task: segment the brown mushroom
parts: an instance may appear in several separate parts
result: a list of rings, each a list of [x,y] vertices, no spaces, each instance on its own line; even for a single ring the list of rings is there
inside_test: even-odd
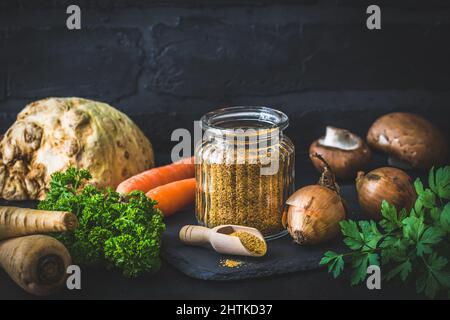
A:
[[[427,120],[417,115],[411,113],[395,112],[383,116],[376,120],[368,131],[367,140],[370,146],[376,150],[386,153],[390,155],[389,162],[390,165],[404,168],[410,167],[424,169],[428,169],[435,165],[440,165],[444,164],[448,157],[449,151],[449,146],[446,138],[440,130]]]
[[[367,166],[371,159],[371,152],[368,146],[361,138],[347,130],[334,127],[328,126],[324,137],[318,139],[311,144],[309,151],[311,160],[316,169],[320,172],[324,171],[323,162],[312,156],[317,153],[323,157],[329,165],[336,177],[344,179],[355,177],[357,172]]]

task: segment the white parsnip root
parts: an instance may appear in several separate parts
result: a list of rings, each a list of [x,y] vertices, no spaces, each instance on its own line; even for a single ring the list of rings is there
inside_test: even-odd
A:
[[[33,209],[13,207],[0,206],[0,240],[20,236],[44,233],[71,231],[75,230],[78,226],[78,221],[76,216],[70,212],[56,211],[33,210]]]
[[[14,281],[26,291],[32,294],[40,296],[48,295],[55,292],[64,285],[67,277],[66,271],[71,262],[71,258],[65,246],[57,240],[49,236],[41,235],[33,235],[5,240],[0,242],[0,267],[4,269]]]

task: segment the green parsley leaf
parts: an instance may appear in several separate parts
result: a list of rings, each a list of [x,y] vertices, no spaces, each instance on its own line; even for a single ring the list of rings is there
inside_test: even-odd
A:
[[[418,198],[419,201],[416,201],[416,203],[415,207],[418,206],[427,208],[431,208],[435,207],[436,203],[436,195],[432,190],[427,188],[425,190],[420,179],[416,179],[414,183],[414,184]]]
[[[441,242],[443,237],[445,235],[443,231],[437,228],[433,227],[427,227],[418,240],[416,248],[417,248],[417,255],[419,256],[423,256],[424,254],[428,254],[432,252],[432,246]]]
[[[411,217],[406,218],[402,221],[403,227],[403,236],[407,239],[411,240],[417,243],[421,236],[424,231],[425,227],[423,220],[414,216],[409,216]]]
[[[369,249],[374,249],[376,248],[379,241],[381,240],[382,236],[378,229],[377,224],[373,221],[359,221],[358,224],[360,227],[362,232],[361,232],[365,247]]]
[[[446,167],[439,168],[436,172],[434,182],[435,182],[433,186],[432,187],[430,183],[430,187],[437,195],[438,196],[443,199],[450,200],[450,166],[446,166]]]
[[[366,253],[362,253],[360,254],[354,255],[352,261],[352,266],[354,270],[351,277],[351,284],[352,286],[364,281],[367,275],[367,268],[369,264],[369,255]]]
[[[383,218],[380,222],[380,224],[386,232],[391,232],[398,229],[402,227],[402,223],[400,219],[399,218],[396,207],[390,204],[385,200],[383,200],[381,208],[381,213]]]
[[[424,292],[426,296],[430,298],[434,298],[441,286],[450,287],[450,273],[444,270],[448,263],[448,261],[446,258],[439,256],[435,253],[432,253],[424,262],[426,266],[426,272],[417,280],[416,285],[417,290],[419,293]]]
[[[443,230],[447,233],[450,233],[450,203],[447,203],[442,211],[440,215],[439,221]]]
[[[356,222],[351,220],[345,221],[345,220],[340,222],[341,229],[344,236],[347,236],[344,238],[344,242],[350,249],[355,250],[361,249],[364,245],[365,243],[362,237],[362,235],[359,231],[358,226]]]
[[[411,262],[408,258],[407,260],[401,263],[391,270],[389,272],[387,276],[386,277],[387,280],[390,280],[399,275],[401,280],[405,283],[405,281],[412,270],[412,266]]]
[[[342,273],[344,266],[344,264],[343,255],[331,251],[327,251],[324,255],[320,262],[320,265],[324,265],[328,264],[328,272],[333,274],[333,277],[336,278]]]

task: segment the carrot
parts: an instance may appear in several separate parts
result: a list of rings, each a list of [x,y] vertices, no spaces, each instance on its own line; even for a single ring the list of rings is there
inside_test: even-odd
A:
[[[195,173],[194,157],[189,157],[165,166],[154,168],[143,172],[129,178],[119,184],[116,191],[122,194],[127,194],[134,190],[139,190],[145,192],[165,184],[176,181],[194,177]]]
[[[188,205],[194,202],[195,198],[195,189],[196,183],[195,178],[190,178],[169,183],[155,188],[146,193],[146,196],[158,202],[156,206],[158,208],[163,212],[164,216],[168,216],[182,209]]]
[[[33,235],[5,240],[0,242],[0,267],[4,269],[14,281],[26,291],[32,294],[41,296],[51,294],[64,285],[67,277],[67,269],[71,262],[71,257],[64,245],[52,237],[43,235]]]
[[[53,211],[35,210],[26,208],[10,207],[0,206],[0,240],[20,236],[42,233],[46,233],[68,231],[74,231],[78,226],[78,221],[76,216],[72,213],[60,211]]]

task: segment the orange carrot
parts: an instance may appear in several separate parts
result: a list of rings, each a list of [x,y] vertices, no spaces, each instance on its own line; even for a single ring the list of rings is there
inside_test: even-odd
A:
[[[164,216],[168,216],[182,209],[188,205],[194,203],[195,197],[195,189],[196,183],[195,178],[190,178],[169,183],[155,188],[146,193],[146,196],[159,203],[155,206],[163,212]]]
[[[139,190],[146,192],[159,186],[176,181],[194,177],[195,173],[194,157],[186,158],[168,165],[151,169],[138,174],[127,179],[119,184],[116,191],[122,194],[127,194],[134,190]]]

